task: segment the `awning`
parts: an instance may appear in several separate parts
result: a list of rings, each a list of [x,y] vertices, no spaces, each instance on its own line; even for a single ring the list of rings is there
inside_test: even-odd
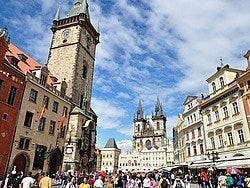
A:
[[[250,159],[243,159],[239,160],[232,160],[223,162],[220,164],[219,164],[215,166],[219,169],[225,169],[230,167],[241,168],[250,168]]]

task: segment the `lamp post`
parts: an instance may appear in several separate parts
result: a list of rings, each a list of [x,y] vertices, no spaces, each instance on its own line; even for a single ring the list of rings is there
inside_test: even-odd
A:
[[[207,155],[209,159],[213,161],[213,163],[217,160],[219,159],[218,154],[218,152],[216,152],[212,151],[210,154],[208,151]]]

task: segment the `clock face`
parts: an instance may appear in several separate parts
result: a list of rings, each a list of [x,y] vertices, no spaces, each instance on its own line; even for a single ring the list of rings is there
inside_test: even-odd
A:
[[[73,148],[71,147],[67,147],[66,150],[67,155],[68,154],[72,154],[73,150]]]
[[[71,30],[69,29],[67,29],[63,31],[62,34],[62,38],[65,39],[69,37],[71,32]]]

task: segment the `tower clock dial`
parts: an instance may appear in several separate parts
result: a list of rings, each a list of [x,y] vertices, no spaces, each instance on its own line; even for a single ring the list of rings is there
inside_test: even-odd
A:
[[[69,37],[71,32],[71,30],[69,29],[65,29],[62,33],[62,38],[65,39]]]

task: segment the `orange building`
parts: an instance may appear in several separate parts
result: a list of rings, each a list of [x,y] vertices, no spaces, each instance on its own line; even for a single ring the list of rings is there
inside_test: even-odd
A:
[[[19,60],[12,56],[4,56],[8,50],[9,42],[7,38],[7,28],[3,29],[0,29],[0,179],[2,179],[7,169],[9,157],[11,152],[14,134],[15,134],[16,123],[22,98],[25,82],[25,76],[16,66]],[[9,63],[11,59],[11,63]]]

